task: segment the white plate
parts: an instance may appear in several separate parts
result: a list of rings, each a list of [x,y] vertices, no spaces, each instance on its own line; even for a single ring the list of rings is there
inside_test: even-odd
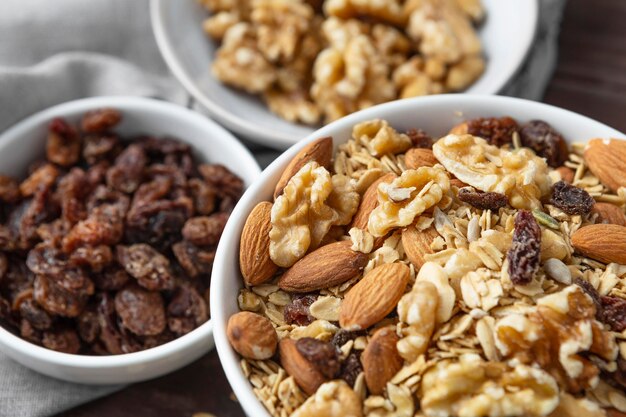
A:
[[[548,105],[515,98],[495,96],[442,95],[410,99],[384,104],[349,115],[316,131],[285,152],[264,170],[260,178],[248,189],[231,215],[231,219],[225,229],[218,247],[215,260],[210,291],[210,302],[216,347],[224,370],[234,392],[247,415],[257,417],[271,417],[262,404],[255,396],[251,386],[241,370],[239,357],[229,344],[226,334],[226,324],[229,317],[239,311],[237,297],[243,282],[239,269],[239,245],[241,232],[248,215],[256,204],[262,201],[271,201],[275,185],[287,164],[308,143],[320,137],[332,136],[335,148],[350,139],[353,126],[357,123],[376,118],[384,119],[397,129],[421,128],[435,137],[440,137],[463,120],[479,117],[495,117],[510,116],[523,123],[533,119],[541,119],[551,124],[568,142],[583,141],[596,137],[625,139],[626,135],[603,124],[581,115]]]
[[[208,112],[213,118],[232,131],[258,143],[281,149],[285,149],[313,131],[311,127],[288,122],[273,114],[259,98],[250,95],[223,85],[210,74],[210,66],[217,45],[204,34],[202,23],[209,13],[195,0],[151,0],[151,19],[158,46],[171,71],[185,88]],[[538,0],[482,0],[488,15],[479,32],[487,60],[485,73],[466,92],[474,94],[497,94],[516,72],[522,63],[533,41],[538,17]]]
[[[212,121],[185,108],[157,100],[133,97],[98,97],[74,101],[55,106],[26,118],[0,135],[0,173],[20,177],[26,176],[26,167],[38,158],[45,157],[45,143],[48,123],[55,117],[63,117],[76,123],[85,112],[102,107],[113,107],[122,111],[123,121],[114,129],[125,136],[145,134],[174,137],[191,145],[199,160],[223,164],[243,179],[246,188],[260,175],[260,169],[249,151],[226,130]],[[38,372],[67,381],[90,384],[110,384],[131,383],[156,377],[178,369],[197,359],[213,348],[212,324],[211,319],[193,331],[168,343],[143,351],[128,354],[105,356],[91,356],[70,354],[53,351],[30,343],[0,327],[0,350],[19,363]]]

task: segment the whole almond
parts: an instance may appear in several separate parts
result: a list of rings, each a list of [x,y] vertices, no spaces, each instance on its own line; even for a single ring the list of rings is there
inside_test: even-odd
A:
[[[605,263],[609,263],[613,262],[621,264],[626,264],[626,227],[614,224],[596,224],[580,228],[572,236],[571,240],[572,244],[577,251],[588,257]]]
[[[344,329],[349,331],[366,329],[380,321],[395,308],[403,294],[409,279],[409,267],[400,263],[383,264],[375,268],[368,273],[353,287],[348,291],[340,308],[340,326]]]
[[[622,208],[616,205],[609,203],[599,202],[594,205],[592,209],[592,213],[598,214],[598,218],[597,223],[605,223],[614,224],[622,226],[626,226],[626,216]]]
[[[268,359],[273,356],[276,351],[278,340],[276,332],[269,319],[261,315],[249,312],[240,312],[231,316],[227,324],[227,337],[233,348],[242,356],[249,359],[260,360]]]
[[[271,228],[271,215],[272,203],[268,202],[261,202],[255,206],[249,215],[244,225],[241,236],[239,257],[240,263],[240,269],[246,285],[259,285],[271,279],[276,272],[278,268],[273,262],[270,257],[269,248],[270,243],[269,236],[269,232]]]
[[[378,330],[374,333],[366,348],[362,353],[361,358],[366,384],[371,394],[381,395],[388,381],[402,368],[403,360],[399,354],[396,345],[399,340],[394,328],[386,327]]]
[[[575,176],[575,174],[574,170],[570,168],[565,166],[563,166],[556,168],[556,170],[560,174],[561,178],[563,181],[572,184]]]
[[[368,260],[368,255],[351,249],[352,241],[341,241],[325,245],[308,254],[298,261],[279,278],[278,285],[284,291],[299,293],[304,293],[324,289],[338,285],[360,274]]]
[[[407,151],[405,155],[405,164],[408,169],[416,169],[423,166],[431,167],[438,163],[438,161],[435,157],[431,149],[421,148],[412,148]]]
[[[615,139],[591,139],[588,143],[584,152],[584,158],[586,163],[593,174],[598,177],[603,184],[615,192],[621,187],[626,187],[626,166],[623,161],[626,161],[626,141]]]
[[[439,236],[439,235],[435,228],[432,226],[425,230],[421,231],[417,229],[414,225],[410,225],[402,231],[402,244],[405,252],[411,263],[415,266],[416,270],[419,270],[426,261],[424,258],[425,255],[434,253],[430,246],[434,239]]]
[[[298,351],[296,344],[296,340],[286,338],[280,341],[279,346],[280,362],[282,366],[289,375],[293,377],[298,386],[304,390],[308,395],[314,394],[317,390],[327,379],[319,370]]]
[[[367,226],[371,212],[378,206],[378,192],[377,190],[380,183],[391,183],[397,176],[392,173],[388,173],[375,181],[369,186],[363,195],[361,202],[352,220],[350,227],[358,227],[356,228],[367,230]]]
[[[286,167],[276,185],[274,193],[274,199],[275,199],[282,194],[283,190],[291,178],[305,165],[309,162],[314,161],[320,165],[329,169],[331,163],[333,151],[333,142],[332,137],[323,137],[305,146],[291,161]]]

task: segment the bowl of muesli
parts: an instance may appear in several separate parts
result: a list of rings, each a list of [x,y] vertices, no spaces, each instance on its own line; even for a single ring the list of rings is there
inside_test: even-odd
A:
[[[98,97],[65,103],[32,115],[0,135],[0,350],[18,362],[46,375],[74,382],[94,384],[129,383],[156,377],[186,365],[214,347],[208,309],[208,286],[216,247],[228,217],[244,190],[261,172],[251,154],[225,129],[188,109],[162,101],[135,97]]]
[[[626,135],[589,118],[548,105],[507,97],[448,95],[398,101],[358,112],[318,130],[278,158],[245,194],[234,211],[218,248],[211,287],[211,307],[217,351],[231,385],[248,416],[615,416],[626,411],[626,235]]]
[[[538,19],[538,0],[431,0],[415,1],[393,0],[241,0],[231,1],[209,0],[152,0],[150,13],[156,40],[164,59],[176,78],[209,114],[227,128],[253,141],[281,149],[286,149],[324,124],[367,107],[401,98],[444,93],[496,94],[503,88],[521,66],[533,42]]]

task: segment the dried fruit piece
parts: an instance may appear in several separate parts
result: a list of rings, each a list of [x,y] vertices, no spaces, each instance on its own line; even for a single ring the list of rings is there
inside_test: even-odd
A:
[[[317,162],[319,166],[329,169],[331,164],[333,145],[333,141],[332,137],[323,137],[312,142],[299,151],[286,167],[276,185],[274,193],[274,199],[281,195],[285,187],[289,181],[303,166],[312,161]]]
[[[439,236],[438,232],[433,226],[425,230],[418,230],[413,224],[405,228],[402,232],[402,245],[407,256],[411,263],[419,270],[425,262],[425,255],[432,254],[431,244],[435,238]]]
[[[108,131],[115,126],[121,121],[122,117],[121,113],[117,110],[112,108],[100,108],[102,109],[93,110],[85,113],[81,121],[81,128],[84,133],[99,133]]]
[[[195,288],[189,285],[180,285],[177,289],[167,307],[167,321],[169,330],[178,335],[183,335],[188,333],[195,329],[207,321],[209,317],[207,304],[204,299]]]
[[[624,299],[612,296],[602,296],[600,300],[602,308],[601,311],[601,321],[609,325],[614,332],[621,332],[626,329],[626,300]]]
[[[596,201],[584,190],[562,181],[553,184],[550,202],[565,213],[572,215],[583,215],[589,213]]]
[[[87,302],[88,293],[71,291],[58,285],[45,275],[38,275],[35,279],[33,286],[34,290],[34,297],[38,304],[42,306],[47,311],[53,314],[65,317],[75,317],[79,315]]]
[[[150,246],[146,244],[135,244],[128,246],[118,245],[116,249],[118,261],[130,275],[137,279],[138,283],[145,288],[152,291],[157,290],[172,289],[174,284],[174,278],[171,271],[169,260]]]
[[[347,382],[351,386],[355,386],[356,381],[358,377],[363,371],[363,367],[359,358],[360,354],[354,349],[343,362],[342,360],[341,369],[337,377]]]
[[[447,174],[441,167],[422,167],[415,170],[408,170],[389,184],[381,183],[378,187],[378,199],[379,205],[371,212],[368,224],[368,230],[374,236],[378,237],[384,235],[393,228],[410,225],[418,215],[439,202],[450,186]]]
[[[160,333],[165,329],[166,323],[165,313],[163,299],[160,293],[146,290],[137,285],[131,285],[117,292],[115,296],[115,309],[117,314],[120,318],[123,325],[125,327],[135,334],[142,336],[156,335]]]
[[[316,319],[310,313],[310,306],[318,299],[317,295],[303,294],[296,294],[292,297],[292,301],[284,307],[283,311],[284,319],[287,324],[295,324],[299,326],[306,326],[312,323]]]
[[[46,155],[48,160],[58,165],[66,167],[77,163],[80,157],[81,145],[81,140],[75,128],[67,123],[63,118],[55,118],[50,123],[48,129],[49,131],[46,144]]]
[[[299,387],[303,389],[308,395],[314,394],[320,386],[329,379],[321,373],[319,369],[311,362],[306,359],[300,352],[297,347],[297,341],[288,338],[280,340],[279,346],[280,358],[280,363],[287,373],[294,378]]]
[[[465,133],[485,139],[490,145],[501,147],[507,144],[511,144],[513,140],[513,134],[519,130],[519,127],[516,121],[510,117],[493,118],[480,118],[472,119],[466,122],[467,127]]]
[[[433,142],[433,138],[429,135],[422,129],[411,129],[406,132],[406,134],[411,140],[413,144],[416,148],[432,149]]]
[[[40,192],[44,189],[49,189],[54,184],[61,173],[55,165],[49,163],[45,163],[39,167],[34,171],[20,184],[19,189],[23,197],[28,197],[34,195],[38,192]]]
[[[328,379],[332,379],[340,370],[340,364],[338,350],[331,342],[325,342],[309,337],[304,337],[296,341],[296,348],[301,355],[308,361],[323,375]]]
[[[547,123],[539,120],[533,120],[523,125],[520,131],[521,142],[523,146],[533,149],[538,156],[545,158],[549,166],[556,168],[560,166],[567,160],[569,153],[567,143],[562,136]]]
[[[129,146],[117,157],[113,166],[107,170],[106,177],[108,186],[116,190],[126,193],[132,193],[138,188],[143,178],[143,172],[148,161],[142,146],[137,144],[133,144]]]
[[[21,195],[20,192],[19,185],[15,179],[11,177],[3,175],[0,175],[0,201],[7,203],[13,203],[20,199]]]
[[[251,285],[258,285],[263,283],[270,279],[276,272],[278,268],[271,260],[269,251],[270,243],[268,238],[271,227],[271,215],[272,203],[268,202],[261,202],[255,206],[250,213],[242,230],[239,253],[240,269],[246,284]]]
[[[353,287],[346,294],[340,310],[340,326],[347,330],[360,330],[368,328],[381,320],[395,308],[405,289],[409,279],[409,269],[406,265],[398,263],[383,264],[375,268],[368,273]]]
[[[508,199],[506,195],[494,192],[478,192],[474,189],[470,187],[464,187],[459,189],[457,196],[460,201],[465,202],[481,210],[491,210],[496,211],[500,208],[505,207],[508,203]]]
[[[240,312],[231,316],[228,322],[226,331],[229,342],[235,350],[245,358],[256,360],[263,360],[272,357],[275,353],[278,342],[278,338],[275,330],[270,321],[266,318],[260,315],[249,312]]]
[[[123,214],[119,206],[111,204],[104,204],[93,209],[86,219],[77,223],[63,239],[63,250],[67,252],[71,252],[80,246],[87,245],[93,246],[102,245],[111,245],[117,243],[122,238],[123,228]]]
[[[599,202],[595,203],[591,211],[592,214],[597,214],[598,217],[596,223],[603,223],[614,224],[622,226],[626,226],[626,216],[622,208],[616,205],[609,203]]]
[[[541,245],[541,230],[535,219],[531,213],[522,209],[518,213],[515,219],[515,228],[513,234],[513,242],[511,247],[507,254],[508,266],[508,271],[511,281],[517,285],[524,285],[530,283],[537,272],[539,268]]]
[[[626,264],[626,227],[613,224],[596,224],[583,227],[577,230],[571,237],[571,243],[577,251],[590,258],[606,263],[616,262],[623,265]]]
[[[182,234],[185,239],[198,246],[208,246],[217,244],[227,221],[229,217],[229,213],[218,213],[210,216],[205,216],[193,217],[187,220],[182,230]]]
[[[351,249],[351,241],[340,241],[323,246],[307,255],[298,261],[279,278],[278,284],[281,289],[291,292],[304,293],[336,286],[360,274],[368,260],[368,255]]]
[[[202,275],[210,275],[215,257],[215,249],[202,249],[186,241],[182,241],[172,245],[172,251],[177,260],[180,265],[191,278],[195,278]]]
[[[584,157],[585,161],[592,173],[600,179],[601,183],[609,188],[616,193],[620,187],[626,187],[626,169],[623,163],[626,158],[626,141],[617,139],[591,139],[587,144],[584,153]]]
[[[403,360],[399,354],[396,345],[399,339],[393,328],[386,327],[378,330],[374,333],[369,342],[361,357],[366,383],[370,393],[377,395],[381,395],[387,383],[402,368]]]
[[[43,332],[43,337],[41,342],[43,346],[49,349],[64,353],[75,354],[79,352],[81,345],[76,331],[68,328],[48,331]]]

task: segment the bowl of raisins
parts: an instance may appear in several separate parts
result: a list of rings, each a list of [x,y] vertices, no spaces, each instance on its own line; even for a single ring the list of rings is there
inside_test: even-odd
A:
[[[186,365],[214,347],[208,303],[209,282],[217,245],[229,216],[244,190],[261,172],[252,155],[231,134],[212,121],[180,106],[152,99],[127,97],[98,97],[64,103],[29,117],[0,135],[0,349],[15,360],[36,371],[68,381],[92,384],[128,383],[156,377]]]
[[[268,417],[272,415],[413,415],[417,409],[424,415],[548,415],[558,404],[559,390],[551,388],[550,401],[540,413],[525,409],[540,403],[531,400],[516,410],[486,408],[492,402],[484,393],[500,382],[457,379],[458,368],[470,361],[478,370],[487,365],[510,371],[507,353],[481,340],[480,321],[498,323],[512,300],[535,312],[535,301],[551,293],[580,297],[592,320],[594,300],[599,300],[606,313],[626,304],[623,295],[602,301],[586,277],[600,275],[605,265],[587,258],[567,243],[574,224],[588,225],[602,222],[594,212],[595,203],[613,204],[625,227],[624,197],[601,185],[582,164],[585,143],[592,138],[626,138],[625,134],[581,115],[545,104],[503,96],[442,95],[395,101],[357,112],[317,130],[275,160],[244,194],[232,214],[219,245],[212,275],[210,298],[216,348],[227,377],[247,415]],[[553,364],[559,363],[558,349],[551,350],[540,364],[534,364],[533,346],[519,362],[555,386],[564,372],[555,374]],[[611,374],[595,369],[592,374],[609,383],[625,385],[626,355],[617,358],[614,341],[606,356],[617,363]],[[610,340],[626,326],[614,315],[592,325]],[[492,305],[472,298],[474,291],[488,297],[490,284],[500,285],[508,300],[494,296]],[[492,281],[473,287],[466,280],[486,277]],[[481,252],[482,245],[490,247],[499,264]],[[511,192],[517,184],[530,186],[523,195]],[[257,239],[249,231],[255,226],[267,236]],[[315,194],[315,212],[304,203]],[[500,174],[508,175],[508,184],[492,179]],[[289,215],[301,210],[308,214],[304,219]],[[471,403],[483,408],[458,410]],[[258,252],[242,253],[242,246]],[[488,337],[501,337],[486,329]]]

